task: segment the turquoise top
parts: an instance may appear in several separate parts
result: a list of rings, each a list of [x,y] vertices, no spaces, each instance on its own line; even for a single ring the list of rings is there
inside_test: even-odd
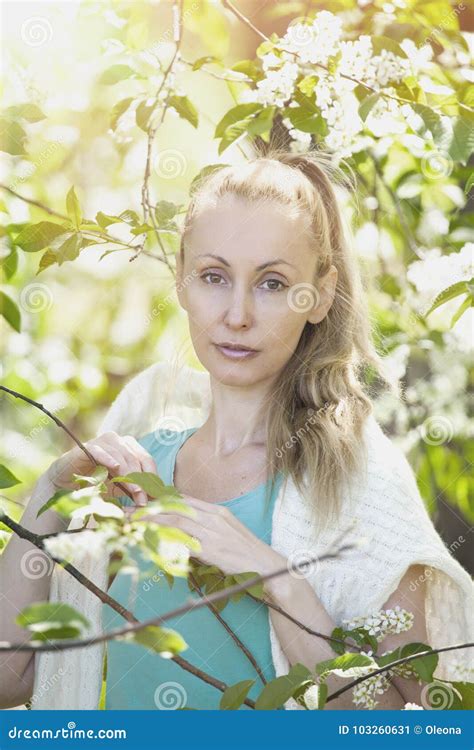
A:
[[[139,645],[113,641],[107,643],[108,660],[105,709],[138,710],[163,710],[181,708],[218,709],[222,692],[180,667],[170,659],[164,658]],[[180,655],[195,666],[229,685],[248,679],[256,679],[247,697],[255,699],[264,686],[254,667],[209,608],[203,607],[167,621],[165,625],[181,634],[188,646]],[[190,597],[200,599],[199,595],[190,589],[186,579],[175,576],[172,588],[156,566],[132,547],[130,554],[139,563],[140,577],[134,587],[132,575],[122,570],[117,574],[109,590],[110,595],[133,612],[138,619],[144,620],[181,606]],[[229,601],[220,614],[251,652],[268,682],[275,677],[270,645],[268,608],[245,595],[237,602]],[[283,477],[278,473],[269,504],[265,502],[265,483],[238,497],[217,503],[225,506],[260,539],[270,545],[272,511]],[[154,458],[159,476],[166,485],[173,485],[176,456],[183,443],[198,427],[175,433],[165,430],[157,430],[137,440]],[[123,619],[107,605],[103,605],[103,626],[106,631],[124,624]],[[121,496],[123,504],[133,504],[129,497]],[[245,704],[241,710],[251,710]]]

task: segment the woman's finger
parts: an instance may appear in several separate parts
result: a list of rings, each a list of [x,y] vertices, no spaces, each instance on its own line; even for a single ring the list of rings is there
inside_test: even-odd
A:
[[[157,473],[157,468],[156,463],[152,456],[147,452],[133,436],[126,435],[123,438],[126,443],[136,455],[142,467],[142,471]]]
[[[137,458],[130,454],[123,454],[117,447],[107,444],[107,451],[115,459],[118,464],[118,469],[114,469],[112,472],[114,476],[119,476],[126,475],[133,472],[141,472],[141,467]],[[148,501],[148,496],[140,486],[134,483],[124,482],[132,496],[132,499],[136,505],[145,506]],[[123,490],[116,488],[118,491],[112,491],[114,496],[119,496],[123,495]]]

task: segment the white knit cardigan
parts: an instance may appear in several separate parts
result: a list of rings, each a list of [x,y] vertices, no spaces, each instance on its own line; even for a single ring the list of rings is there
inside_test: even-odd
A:
[[[341,516],[326,531],[315,534],[311,510],[290,478],[281,487],[274,506],[271,545],[276,551],[291,559],[322,554],[341,533],[347,530],[346,540],[364,537],[368,543],[362,548],[319,563],[308,577],[309,583],[335,623],[381,609],[411,564],[421,563],[425,566],[427,586],[426,615],[428,641],[433,648],[473,641],[474,586],[470,576],[448,550],[433,525],[419,493],[413,471],[400,448],[386,436],[372,414],[364,424],[367,453],[366,473],[357,477],[347,491]],[[159,427],[180,430],[203,425],[209,412],[211,402],[210,375],[187,366],[175,367],[159,361],[133,377],[120,392],[103,419],[97,434],[109,431],[138,438]],[[36,662],[33,709],[96,709],[98,705],[104,645],[89,648],[43,653],[35,655]],[[83,612],[91,624],[90,633],[102,632],[102,603],[60,567],[56,566],[51,582],[50,601],[65,601]],[[79,547],[72,562],[101,588],[106,589],[108,552],[99,545],[86,551]],[[441,679],[462,679],[466,668],[473,669],[472,649],[440,654],[435,676]],[[272,659],[277,677],[286,674],[290,667],[269,617]],[[290,698],[285,704],[286,709],[299,709],[297,702]],[[71,521],[70,529],[80,522]]]

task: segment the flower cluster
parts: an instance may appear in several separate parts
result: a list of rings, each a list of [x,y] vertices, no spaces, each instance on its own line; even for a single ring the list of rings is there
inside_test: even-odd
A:
[[[474,275],[474,243],[468,242],[458,251],[443,255],[439,247],[435,247],[425,253],[424,259],[416,261],[410,264],[407,271],[408,280],[414,285],[419,295],[419,302],[423,307],[428,305],[440,291],[459,281],[471,279]],[[438,214],[431,212],[428,217],[432,227]],[[438,230],[444,233],[448,229],[441,223]],[[440,220],[447,217],[440,216]]]
[[[306,690],[303,697],[306,707],[310,710],[317,710],[319,703],[319,685],[313,684]]]
[[[352,691],[353,701],[356,705],[359,705],[368,710],[374,709],[378,702],[376,695],[385,693],[390,687],[390,678],[388,673],[384,672],[375,675],[366,679],[354,687]]]
[[[361,616],[348,620],[343,620],[344,628],[349,629],[362,628],[368,631],[369,634],[375,636],[378,642],[382,641],[388,634],[397,634],[408,630],[413,626],[414,615],[398,605],[393,609],[381,610],[365,616]]]
[[[44,540],[44,546],[47,552],[56,558],[62,559],[66,561],[73,561],[75,557],[85,553],[94,555],[103,550],[114,531],[105,528],[98,530],[86,529],[83,531],[75,533],[69,533],[65,532]]]
[[[339,17],[328,11],[323,10],[317,13],[312,24],[300,23],[291,23],[281,41],[281,47],[290,52],[296,54],[302,63],[322,64],[326,65],[330,57],[334,56],[338,51],[342,35],[342,22]]]
[[[324,139],[326,147],[344,158],[368,146],[374,139],[364,131],[368,131],[378,136],[384,133],[405,134],[414,114],[409,105],[400,106],[394,99],[384,97],[378,102],[364,124],[359,115],[359,101],[354,92],[358,83],[364,83],[373,90],[396,95],[395,85],[408,76],[415,75],[429,64],[432,54],[431,46],[425,45],[419,49],[409,39],[400,45],[402,51],[398,54],[385,48],[376,54],[371,37],[365,34],[354,40],[345,40],[342,18],[324,10],[317,13],[311,23],[297,21],[290,24],[284,36],[275,42],[271,52],[266,45],[260,56],[264,76],[255,86],[244,91],[239,99],[241,103],[254,102],[281,107],[297,105],[292,99],[300,79],[314,73],[313,91],[317,107],[329,127]],[[303,152],[311,143],[311,133],[300,133],[286,117],[283,122],[296,142],[294,150]],[[305,94],[311,95],[308,83]]]

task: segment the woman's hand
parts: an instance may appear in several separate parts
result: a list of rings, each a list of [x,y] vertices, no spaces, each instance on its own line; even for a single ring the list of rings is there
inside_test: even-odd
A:
[[[285,567],[286,559],[257,537],[242,523],[238,520],[226,506],[207,502],[184,494],[182,500],[194,510],[195,515],[191,517],[176,513],[161,512],[143,516],[140,520],[154,522],[161,525],[179,528],[197,539],[201,545],[201,552],[192,555],[209,565],[216,565],[227,575],[250,571],[254,571],[261,576]]]
[[[133,436],[128,435],[122,436],[111,430],[83,444],[100,466],[105,466],[111,476],[121,476],[133,472],[148,472],[157,473],[156,463],[152,457]],[[55,487],[74,490],[79,488],[78,484],[74,482],[72,474],[89,475],[94,471],[96,465],[89,459],[79,446],[75,446],[52,463],[47,472],[49,478]],[[148,502],[148,495],[137,484],[127,483],[126,485],[130,492],[134,503],[139,506],[145,506]],[[106,482],[108,495],[115,497],[122,496],[125,492],[114,482]]]

